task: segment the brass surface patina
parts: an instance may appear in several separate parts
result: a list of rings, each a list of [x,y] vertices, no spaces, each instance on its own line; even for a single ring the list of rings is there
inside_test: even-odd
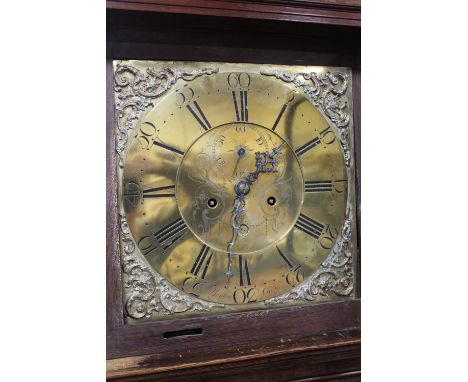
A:
[[[118,151],[121,157],[119,169],[119,203],[122,219],[122,238],[124,279],[128,288],[126,306],[129,319],[166,317],[173,312],[177,317],[194,315],[201,311],[216,313],[260,308],[277,304],[304,302],[317,296],[332,297],[352,296],[353,271],[352,244],[355,240],[354,217],[354,163],[351,155],[350,120],[346,111],[351,101],[351,92],[340,92],[344,76],[326,76],[328,68],[287,67],[264,65],[207,63],[153,63],[133,61],[115,64],[117,116],[125,119],[125,124],[118,125]],[[152,278],[136,290],[134,286],[137,274]],[[125,108],[138,111],[133,117],[125,113]],[[330,292],[321,283],[335,283]],[[311,83],[303,88],[298,76]],[[345,94],[345,104],[333,106]],[[119,97],[127,87],[132,93]],[[313,68],[317,77],[307,77]]]

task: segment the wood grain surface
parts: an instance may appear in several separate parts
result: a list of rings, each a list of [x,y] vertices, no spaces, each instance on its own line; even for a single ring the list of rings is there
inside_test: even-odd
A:
[[[319,24],[306,24],[264,20],[238,19],[224,17],[192,16],[181,14],[165,14],[146,12],[107,10],[107,57],[114,59],[130,59],[188,61],[207,61],[310,65],[360,67],[360,28],[345,26],[334,26]]]
[[[320,0],[314,1],[304,0],[209,0],[107,0],[107,9],[133,10],[142,11],[197,15],[231,17],[252,19],[275,20],[338,25],[360,26],[360,0]]]
[[[359,377],[359,371],[360,347],[360,332],[357,328],[338,331],[319,333],[309,340],[308,345],[290,344],[281,349],[264,348],[259,351],[232,357],[226,356],[215,359],[195,362],[186,362],[182,360],[174,366],[162,366],[158,357],[153,355],[109,360],[107,366],[107,379],[122,381],[149,381],[153,380],[164,381],[204,381],[216,380],[231,381],[246,380],[271,382],[276,381],[307,380],[313,376],[314,380],[328,380],[324,377],[330,378],[330,372],[335,379],[355,378]]]

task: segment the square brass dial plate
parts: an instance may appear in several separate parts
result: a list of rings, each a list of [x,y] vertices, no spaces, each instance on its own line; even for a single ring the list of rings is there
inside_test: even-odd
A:
[[[354,298],[356,251],[355,173],[351,69],[339,67],[291,66],[209,62],[114,61],[114,85],[116,148],[118,155],[118,206],[120,221],[120,247],[125,320],[130,324],[150,321],[247,311]]]

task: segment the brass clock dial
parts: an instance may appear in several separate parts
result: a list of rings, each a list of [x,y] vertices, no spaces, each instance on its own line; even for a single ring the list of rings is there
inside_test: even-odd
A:
[[[248,174],[256,169],[257,152],[271,152],[286,141],[269,129],[250,123],[234,122],[211,129],[201,136],[191,145],[179,166],[176,183],[176,195],[181,215],[191,231],[205,244],[216,251],[227,252],[227,245],[233,236],[232,227],[233,208],[237,194],[236,187]],[[239,238],[233,247],[236,254],[245,255],[260,252],[275,244],[287,234],[297,220],[302,206],[304,191],[302,174],[299,162],[292,149],[287,143],[278,157],[277,173],[263,173],[253,182],[245,199],[245,211],[239,215],[240,225]],[[292,191],[286,193],[286,187]]]
[[[291,84],[252,70],[234,71],[227,68],[216,73],[177,83],[140,119],[131,133],[125,155],[122,184],[123,208],[131,234],[141,254],[156,271],[176,288],[204,300],[227,305],[240,305],[256,303],[281,295],[314,273],[330,252],[337,239],[345,221],[348,189],[347,171],[343,151],[336,131],[308,98]]]

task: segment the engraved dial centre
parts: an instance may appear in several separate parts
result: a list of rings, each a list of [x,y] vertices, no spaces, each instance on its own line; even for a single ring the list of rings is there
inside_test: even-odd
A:
[[[249,123],[235,122],[210,129],[192,144],[183,158],[178,170],[176,184],[176,197],[181,216],[192,232],[205,244],[219,251],[226,252],[226,246],[232,237],[231,220],[235,200],[239,192],[239,187],[248,187],[241,193],[245,194],[245,208],[240,218],[242,226],[246,227],[232,249],[235,254],[247,254],[259,251],[273,245],[283,238],[293,226],[299,215],[304,198],[302,171],[294,151],[281,137],[265,127]],[[244,185],[246,177],[257,168],[257,153],[271,152],[284,143],[278,158],[277,172],[266,172],[259,175],[257,180],[251,185]]]

